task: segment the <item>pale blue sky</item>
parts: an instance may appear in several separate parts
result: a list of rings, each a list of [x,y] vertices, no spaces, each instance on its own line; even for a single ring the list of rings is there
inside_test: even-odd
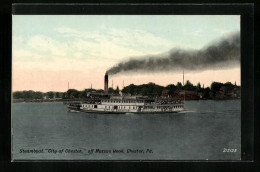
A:
[[[212,41],[228,35],[233,32],[240,31],[240,17],[236,15],[231,16],[215,15],[217,16],[208,15],[202,16],[200,15],[188,16],[180,15],[77,15],[73,16],[65,15],[13,15],[13,64],[14,68],[18,73],[24,71],[34,71],[38,70],[45,71],[80,71],[86,76],[93,72],[98,75],[103,75],[107,69],[121,61],[129,58],[151,54],[164,53],[175,47],[187,49],[188,48],[197,49],[201,48]],[[98,87],[102,88],[101,81]]]
[[[229,16],[217,15],[213,16],[205,15],[206,16],[196,15],[193,16],[189,15],[185,16],[181,15],[166,15],[160,16],[142,15],[144,16],[136,15],[93,15],[67,16],[63,15],[53,16],[45,15],[41,16],[37,15],[26,15],[28,16],[19,15],[13,17],[13,36],[16,37],[22,36],[25,40],[35,35],[45,35],[61,41],[66,40],[62,34],[58,34],[56,29],[66,27],[75,29],[82,32],[93,32],[102,33],[109,36],[108,30],[112,29],[133,30],[142,30],[161,37],[167,40],[180,43],[178,45],[185,44],[189,47],[199,48],[213,39],[220,37],[226,32],[240,31],[240,20],[238,16]]]

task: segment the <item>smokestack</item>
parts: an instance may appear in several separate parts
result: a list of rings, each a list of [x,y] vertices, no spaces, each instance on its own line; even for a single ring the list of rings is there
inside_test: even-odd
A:
[[[104,93],[108,93],[108,74],[106,72],[104,80]]]

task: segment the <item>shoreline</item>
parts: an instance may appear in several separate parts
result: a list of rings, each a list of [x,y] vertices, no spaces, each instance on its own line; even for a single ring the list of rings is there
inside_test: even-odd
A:
[[[28,100],[22,99],[13,99],[12,103],[30,103],[34,102],[35,103],[50,102],[61,102],[76,101],[85,101],[82,99],[48,99],[50,100],[46,99],[47,100],[43,99],[26,99]],[[219,99],[215,98],[217,99],[187,99],[184,101],[193,101],[208,100],[241,100],[241,98],[227,98]]]

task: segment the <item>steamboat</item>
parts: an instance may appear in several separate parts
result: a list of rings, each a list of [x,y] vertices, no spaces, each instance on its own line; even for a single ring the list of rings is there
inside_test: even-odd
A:
[[[155,98],[147,96],[141,96],[117,95],[118,96],[108,94],[108,75],[106,74],[105,76],[104,93],[93,93],[88,96],[92,98],[89,98],[82,101],[74,102],[70,102],[66,103],[68,109],[72,112],[78,112],[80,111],[88,113],[103,113],[101,114],[108,113],[118,114],[129,113],[149,113],[147,114],[154,113],[176,113],[184,110],[184,102],[179,100],[177,101],[170,98]]]

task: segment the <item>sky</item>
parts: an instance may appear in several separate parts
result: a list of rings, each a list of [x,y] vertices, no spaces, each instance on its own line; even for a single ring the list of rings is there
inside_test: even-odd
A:
[[[126,61],[130,58],[159,54],[167,52],[173,48],[190,49],[201,49],[209,43],[222,37],[227,36],[234,32],[240,32],[240,16],[236,15],[184,15],[73,15],[12,15],[12,87],[13,91],[31,90],[47,92],[48,91],[67,91],[69,81],[69,88],[73,88],[79,90],[92,87],[96,89],[104,89],[104,76],[107,70],[122,61]],[[143,84],[151,82],[164,86],[182,81],[182,77],[183,71],[175,72],[162,72],[146,73],[140,72],[114,75],[109,78],[109,85],[111,88],[113,80],[113,87],[119,86],[120,90],[124,86],[131,84]],[[229,81],[240,86],[240,66],[228,69],[210,70],[191,72],[185,72],[185,81],[188,80],[194,84],[201,83],[201,85],[209,86],[213,81],[225,83]]]

